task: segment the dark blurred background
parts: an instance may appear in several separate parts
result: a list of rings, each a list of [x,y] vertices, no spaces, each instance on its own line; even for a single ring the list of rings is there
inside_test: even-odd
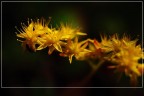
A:
[[[123,79],[119,82],[114,78],[115,76],[108,70],[104,69],[105,71],[101,70],[94,74],[90,79],[83,83],[85,77],[91,72],[91,68],[86,62],[82,61],[76,61],[74,57],[71,65],[67,58],[60,57],[58,52],[54,52],[50,57],[47,53],[47,49],[33,53],[23,50],[21,43],[17,41],[15,25],[16,26],[21,29],[21,22],[27,24],[28,18],[35,20],[39,18],[43,17],[48,20],[49,17],[52,17],[50,24],[54,27],[58,27],[61,22],[66,23],[72,23],[72,25],[76,27],[80,27],[82,31],[88,34],[85,38],[95,38],[100,40],[100,34],[111,35],[117,33],[121,36],[125,33],[131,36],[132,39],[138,38],[139,39],[138,43],[142,43],[142,3],[140,2],[80,2],[20,2],[3,2],[2,5],[2,66],[2,86],[5,87],[75,87],[79,86],[86,87],[130,87],[128,79]],[[90,90],[84,91],[87,89],[60,89],[59,91],[56,89],[49,89],[51,90],[44,89],[42,90],[34,89],[30,91],[26,91],[24,89],[20,89],[17,91],[14,89],[10,89],[8,94],[12,94],[15,96],[28,96],[50,95],[51,96],[73,96],[73,91],[77,91],[77,93],[81,96],[91,95],[95,92]],[[110,94],[114,96],[120,96],[123,94],[119,91],[127,93],[122,96],[142,96],[143,92],[134,88],[134,93],[128,92],[128,94],[126,90],[120,89],[121,90],[113,89],[116,91],[110,91],[106,90],[107,94]],[[24,91],[27,92],[22,95],[20,91]],[[102,94],[97,91],[97,94]]]

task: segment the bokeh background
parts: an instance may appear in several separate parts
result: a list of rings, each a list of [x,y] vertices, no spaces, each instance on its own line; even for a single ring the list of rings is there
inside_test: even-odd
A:
[[[17,41],[15,25],[16,26],[21,29],[21,23],[27,24],[28,18],[35,20],[42,17],[48,20],[49,17],[52,17],[50,24],[54,27],[58,27],[61,22],[65,23],[69,23],[76,27],[80,27],[82,31],[87,33],[88,35],[82,38],[95,38],[100,40],[100,34],[113,35],[111,34],[117,33],[121,36],[125,33],[131,36],[132,39],[138,38],[139,39],[138,43],[142,43],[142,2],[3,2],[2,5],[2,66],[2,86],[5,87],[75,87],[79,86],[86,87],[130,87],[129,83],[128,78],[124,78],[118,83],[114,76],[110,71],[103,68],[104,71],[100,70],[96,73],[88,80],[84,82],[84,79],[88,76],[91,71],[91,67],[87,63],[83,61],[77,61],[73,58],[72,64],[69,64],[68,58],[60,57],[58,52],[54,52],[50,57],[47,53],[47,49],[42,50],[35,53],[24,51],[22,47],[20,42]],[[10,94],[14,96],[38,96],[42,95],[55,96],[73,96],[74,92],[78,93],[80,96],[92,95],[95,91],[88,89],[89,90],[83,89],[48,89],[50,90],[44,89],[30,89],[29,91],[25,89],[19,89],[17,90],[13,89],[9,89],[9,92],[6,94]],[[115,89],[111,92],[109,88],[106,92],[111,95],[116,96],[121,96],[123,93],[123,96],[142,96],[143,92],[133,88],[133,93],[126,91],[130,91],[128,90],[119,89]],[[98,91],[97,91],[97,94],[104,94]],[[26,92],[22,94],[21,92]],[[141,86],[141,84],[138,85]]]

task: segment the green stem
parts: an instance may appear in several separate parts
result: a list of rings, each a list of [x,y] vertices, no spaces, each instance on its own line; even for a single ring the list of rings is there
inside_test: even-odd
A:
[[[101,67],[104,62],[104,60],[100,60],[98,63],[98,64],[93,63],[92,61],[88,61],[88,64],[91,66],[92,70],[91,72],[95,72]]]
[[[97,70],[98,72],[98,70],[102,65],[104,62],[104,60],[101,61],[97,64],[95,64],[90,61],[88,62],[92,69],[90,73],[86,76],[84,77],[79,86],[85,86],[96,72]]]

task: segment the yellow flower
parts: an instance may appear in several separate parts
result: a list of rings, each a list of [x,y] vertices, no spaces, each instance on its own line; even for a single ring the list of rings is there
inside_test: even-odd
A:
[[[22,24],[22,29],[20,30],[16,29],[19,31],[19,34],[15,33],[17,34],[17,37],[25,39],[23,40],[18,40],[21,41],[24,48],[26,48],[27,44],[28,46],[32,51],[36,51],[36,44],[38,44],[38,42],[37,42],[39,38],[45,34],[47,33],[45,32],[52,30],[46,26],[44,20],[44,19],[39,20],[38,18],[37,22],[35,22],[31,20],[31,21],[30,23],[28,19],[28,25],[27,26],[24,24]]]
[[[55,49],[59,51],[60,52],[62,52],[61,44],[64,42],[60,41],[62,33],[61,35],[57,30],[53,29],[52,32],[48,32],[47,34],[40,38],[39,39],[38,41],[40,45],[37,49],[37,50],[41,50],[47,47],[49,47],[48,55],[49,54],[50,55]]]
[[[108,41],[106,37],[105,37],[103,38],[102,38],[101,42],[100,42],[95,39],[93,40],[89,39],[89,50],[91,50],[91,51],[88,56],[88,58],[95,59],[105,59],[103,58],[108,56],[106,54],[112,50],[110,44],[109,46],[110,42],[109,39]]]
[[[101,42],[100,42],[95,39],[94,40],[90,39],[89,40],[89,50],[93,51],[89,53],[88,57],[92,59],[100,59],[109,58],[108,54],[109,56],[109,52],[110,54],[113,50],[113,48],[111,47],[113,47],[110,39],[109,39],[104,35],[103,37],[101,34]]]
[[[86,49],[86,48],[88,44],[87,40],[86,40],[79,42],[78,43],[78,37],[76,37],[73,42],[71,39],[68,40],[66,46],[65,44],[65,49],[64,47],[62,54],[61,52],[60,56],[69,57],[70,64],[72,61],[72,57],[75,56],[77,60],[84,60],[85,59],[85,55],[90,52],[90,51]]]
[[[92,51],[87,54],[87,58],[96,59],[100,59],[100,58],[104,56],[102,56],[103,52],[102,51],[100,41],[99,43],[96,39],[92,40],[91,39],[87,40],[89,41],[89,50]]]

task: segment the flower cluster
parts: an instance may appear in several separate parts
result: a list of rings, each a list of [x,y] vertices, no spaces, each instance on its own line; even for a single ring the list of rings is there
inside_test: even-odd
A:
[[[137,79],[137,77],[142,76],[143,74],[142,72],[144,68],[144,66],[137,61],[144,59],[143,54],[144,56],[143,50],[140,45],[137,45],[137,40],[130,40],[130,38],[129,37],[124,35],[122,38],[119,38],[117,34],[116,34],[112,36],[111,36],[109,40],[106,36],[103,36],[101,42],[99,42],[96,40],[94,40],[92,41],[94,45],[93,48],[89,47],[94,50],[93,51],[89,53],[89,57],[95,59],[97,58],[101,60],[103,59],[104,60],[109,61],[114,65],[109,65],[108,68],[114,69],[118,72],[121,73],[125,73],[126,76],[130,77],[130,80],[133,85],[136,85]]]
[[[101,36],[101,41],[99,42],[98,40],[94,39],[88,39],[81,41],[78,40],[80,35],[81,36],[86,35],[86,33],[81,32],[79,28],[75,28],[67,24],[61,24],[59,28],[53,28],[48,26],[50,20],[46,21],[43,19],[38,19],[36,22],[32,20],[30,21],[28,20],[28,25],[22,24],[22,29],[20,30],[16,29],[20,32],[15,34],[20,38],[23,40],[18,40],[18,41],[22,42],[22,46],[27,49],[27,47],[32,51],[36,52],[37,50],[41,50],[45,48],[48,48],[48,52],[49,56],[54,50],[60,52],[60,56],[67,57],[69,58],[70,63],[72,63],[72,58],[75,57],[77,61],[78,60],[97,60],[101,61],[101,60],[105,61],[109,61],[114,65],[109,65],[108,68],[110,69],[114,69],[118,72],[120,73],[124,73],[126,76],[130,77],[130,80],[133,84],[137,82],[137,77],[142,76],[144,66],[138,62],[140,59],[144,59],[143,54],[144,56],[143,50],[140,45],[136,44],[138,40],[132,40],[127,36],[125,35],[121,38],[119,38],[117,34],[114,35],[109,37],[105,36]],[[94,61],[93,64],[95,63]]]
[[[49,28],[48,25],[49,21],[46,22],[44,19],[40,19],[40,20],[38,19],[35,23],[32,19],[31,22],[28,20],[28,25],[22,24],[22,29],[20,30],[16,29],[19,31],[19,34],[17,34],[17,37],[23,38],[25,40],[18,40],[21,41],[24,48],[26,48],[27,45],[29,49],[33,51],[41,50],[48,47],[49,49],[48,54],[50,54],[55,50],[60,51],[58,52],[62,52],[62,46],[66,46],[67,45],[66,42],[71,40],[79,35],[86,35],[86,33],[82,33],[78,28],[73,28],[72,26],[61,24],[60,28],[58,29],[53,28]]]

